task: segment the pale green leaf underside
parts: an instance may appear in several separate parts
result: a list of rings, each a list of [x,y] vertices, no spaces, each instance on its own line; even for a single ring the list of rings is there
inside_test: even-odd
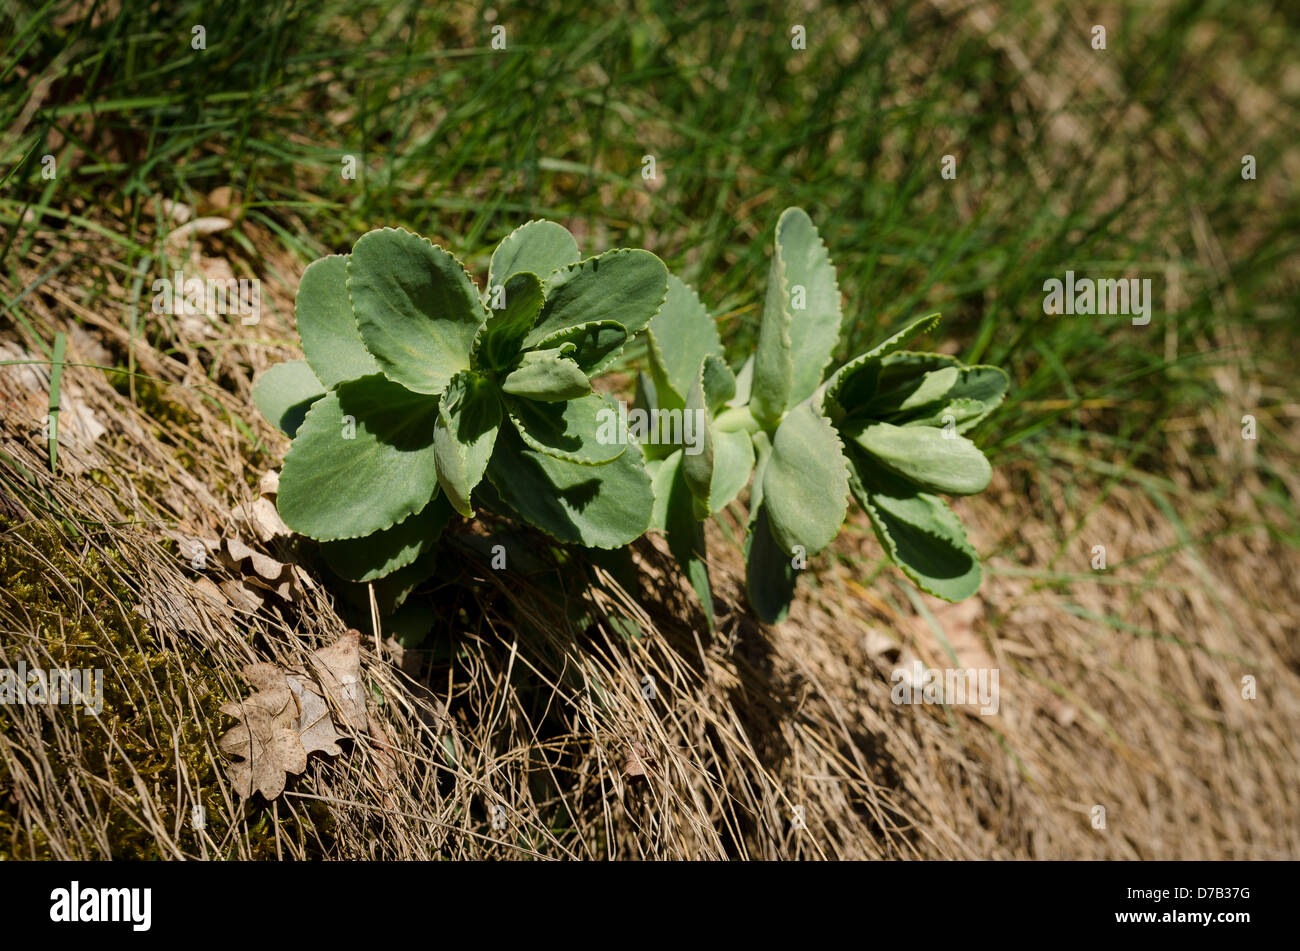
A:
[[[488,464],[502,420],[501,402],[494,384],[472,372],[462,372],[452,379],[442,397],[434,433],[434,441],[439,483],[453,508],[463,516],[472,517],[471,493],[481,480]]]
[[[569,400],[584,396],[592,390],[587,376],[573,360],[559,355],[560,350],[526,351],[518,367],[502,381],[502,389],[505,393],[527,399],[549,402]]]
[[[805,402],[789,412],[777,430],[763,479],[763,502],[769,516],[772,535],[784,551],[791,552],[797,544],[809,555],[821,550],[835,537],[847,513],[848,484],[847,467],[836,432],[827,419]]]
[[[722,349],[717,328],[695,291],[675,276],[669,274],[666,300],[648,326],[650,366],[662,404],[667,408],[679,408],[685,404],[686,397],[698,371],[701,358],[710,353],[721,355]]]
[[[389,527],[424,507],[438,489],[433,434],[438,407],[437,399],[411,392],[379,375],[347,383],[320,399],[307,415],[285,459],[279,485],[278,506],[282,518],[293,531],[324,541],[360,537]],[[346,426],[344,416],[352,417],[352,426]],[[354,426],[354,438],[344,438]]]
[[[785,408],[796,405],[811,395],[821,382],[837,342],[841,325],[840,297],[833,264],[813,222],[802,209],[790,208],[782,214],[777,227],[777,243],[782,258],[785,296],[783,303],[790,315],[792,374],[791,388]],[[795,309],[797,287],[803,287],[803,309]]]
[[[291,438],[295,435],[312,404],[325,395],[325,389],[305,361],[286,361],[269,368],[260,375],[254,385],[252,394],[255,405],[269,422]]]
[[[570,266],[550,276],[545,283],[546,300],[540,317],[524,344],[531,348],[559,330],[599,321],[613,321],[622,325],[630,337],[644,329],[663,303],[667,288],[667,269],[656,256],[645,250],[615,249]]]
[[[522,225],[505,238],[494,251],[489,268],[489,292],[494,287],[504,285],[512,275],[521,272],[531,272],[544,280],[553,272],[580,260],[580,252],[576,241],[567,229],[555,222],[539,218]]]
[[[618,357],[629,337],[627,329],[621,324],[612,320],[602,320],[568,327],[552,333],[535,344],[536,349],[549,349],[560,348],[589,376],[596,376]]]
[[[310,264],[303,273],[296,296],[295,308],[296,320],[304,354],[314,373],[327,389],[332,389],[340,383],[381,372],[374,358],[366,349],[356,325],[347,285],[348,255],[329,255]]]
[[[754,416],[766,425],[773,425],[786,410],[812,395],[819,385],[838,339],[841,321],[840,301],[833,264],[812,220],[802,209],[788,208],[778,222],[760,335],[755,357],[752,399]]]
[[[713,468],[708,503],[710,513],[717,512],[732,502],[748,482],[755,460],[754,448],[749,434],[743,431],[721,432],[714,430],[713,435]]]
[[[982,453],[971,441],[962,436],[933,427],[908,425],[901,427],[886,423],[875,423],[851,435],[855,443],[888,469],[916,483],[924,489],[954,495],[974,494],[986,488],[991,478],[991,467]]]
[[[544,301],[541,281],[534,273],[524,271],[512,274],[503,285],[504,306],[497,309],[490,309],[486,320],[477,333],[473,350],[480,366],[497,370],[506,369],[515,361],[523,342],[536,320]],[[494,304],[497,299],[490,290],[489,301]]]
[[[348,287],[358,328],[367,350],[374,356],[385,376],[417,393],[440,394],[454,374],[469,367],[474,340],[486,315],[473,283],[458,260],[424,238],[401,229],[386,228],[367,233],[356,242],[348,263]]]
[[[890,557],[918,587],[930,594],[949,601],[959,601],[975,593],[981,583],[981,568],[977,554],[968,541],[959,520],[939,497],[921,491],[873,465],[871,461],[855,453],[853,491],[870,519],[877,534]]]

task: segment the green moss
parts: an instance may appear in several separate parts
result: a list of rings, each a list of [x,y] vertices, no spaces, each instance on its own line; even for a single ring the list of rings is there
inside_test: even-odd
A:
[[[14,742],[46,757],[60,787],[76,784],[88,803],[84,818],[106,829],[112,858],[149,860],[166,857],[151,833],[98,784],[84,781],[83,770],[115,787],[135,791],[128,760],[140,776],[165,828],[176,828],[178,802],[185,813],[179,822],[181,848],[196,855],[202,851],[190,822],[191,796],[177,780],[180,766],[201,791],[210,839],[225,842],[230,822],[220,789],[225,777],[216,775],[206,743],[207,727],[219,732],[230,724],[217,710],[227,698],[209,655],[179,640],[162,647],[134,609],[138,598],[124,580],[133,572],[122,556],[72,548],[53,526],[37,523],[15,524],[0,517],[0,595],[11,602],[8,615],[28,618],[49,656],[42,664],[51,668],[104,669],[104,707],[97,722],[78,707],[73,752],[68,750],[67,719],[24,717],[20,728],[15,710],[0,704],[0,729]],[[11,796],[0,796],[0,858],[40,859],[53,857],[49,843],[39,833],[31,840]],[[309,810],[314,836],[304,836],[281,808],[281,833],[305,842],[310,852],[320,852],[315,839],[328,825],[328,811]],[[275,858],[275,832],[258,835],[256,821],[250,821],[249,850],[255,858]],[[82,833],[82,856],[104,858],[88,833]],[[13,788],[4,761],[0,759],[0,789]],[[246,809],[270,814],[269,807],[257,800]],[[175,709],[173,694],[185,700],[185,710]],[[40,723],[40,735],[32,732],[33,723]]]

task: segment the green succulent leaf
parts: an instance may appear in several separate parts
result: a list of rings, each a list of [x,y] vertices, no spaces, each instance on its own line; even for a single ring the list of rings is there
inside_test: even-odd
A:
[[[624,454],[627,448],[627,441],[618,431],[618,413],[608,398],[595,393],[561,402],[542,402],[525,399],[511,398],[507,400],[507,411],[522,440],[533,450],[570,463],[591,466],[604,465]]]
[[[526,351],[517,367],[502,381],[502,389],[505,393],[527,399],[550,402],[564,401],[581,397],[591,392],[591,386],[587,376],[571,358],[562,355],[560,349]]]
[[[793,598],[798,576],[791,557],[776,540],[772,532],[766,507],[759,507],[750,527],[745,546],[747,595],[751,606],[760,619],[769,624],[778,623],[786,619]]]
[[[991,411],[982,401],[971,399],[955,399],[924,410],[917,415],[909,415],[905,420],[906,426],[924,426],[946,428],[951,424],[957,433],[965,432],[976,424]]]
[[[981,568],[977,554],[969,543],[959,520],[939,497],[923,491],[879,466],[859,452],[854,451],[852,488],[889,556],[918,587],[930,594],[948,601],[959,601],[975,593],[981,583]]]
[[[914,482],[923,489],[954,495],[967,495],[980,492],[989,484],[992,469],[983,454],[969,439],[934,427],[911,425],[899,427],[889,423],[874,423],[850,434],[854,442],[886,468]]]
[[[355,244],[348,262],[348,287],[360,335],[386,377],[417,393],[440,394],[455,374],[469,367],[475,338],[486,316],[473,282],[458,259],[422,237],[401,229],[385,228],[364,234]]]
[[[716,354],[708,354],[704,357],[701,369],[701,383],[704,399],[704,406],[710,416],[715,415],[732,400],[736,392],[736,378],[721,356]]]
[[[306,268],[300,281],[295,304],[296,321],[304,354],[316,376],[327,389],[333,389],[340,383],[381,372],[376,360],[366,349],[356,324],[347,285],[349,255],[336,255],[320,258]]]
[[[846,516],[849,490],[847,468],[838,435],[827,419],[815,411],[810,402],[804,402],[790,411],[777,429],[763,478],[763,499],[773,537],[784,551],[791,552],[800,545],[808,555],[818,552],[833,540]]]
[[[727,405],[731,406],[742,406],[748,404],[751,400],[755,358],[752,353],[746,360],[741,369],[736,375],[736,393]]]
[[[650,369],[665,408],[679,408],[685,405],[686,398],[698,372],[701,356],[708,354],[723,354],[717,328],[695,291],[675,276],[670,274],[664,304],[650,322],[648,328],[648,348]]]
[[[321,554],[333,571],[345,580],[367,582],[383,578],[412,563],[435,542],[454,513],[446,497],[440,494],[428,503],[420,512],[410,515],[391,528],[360,538],[326,542],[321,543]]]
[[[750,496],[750,511],[744,548],[747,597],[756,614],[766,623],[779,623],[787,616],[797,582],[797,573],[791,556],[784,552],[772,536],[768,515],[764,506],[763,485],[772,450],[771,442],[765,432],[758,432],[752,437],[757,461]]]
[[[531,348],[561,330],[595,322],[613,321],[623,326],[630,337],[645,327],[662,306],[667,290],[667,269],[655,255],[645,250],[615,249],[572,265],[551,275],[545,282],[546,300],[539,320],[525,341],[525,346]]]
[[[494,251],[489,268],[489,292],[496,286],[507,286],[508,279],[519,272],[530,272],[544,279],[557,270],[579,261],[581,255],[576,241],[567,229],[551,220],[539,219],[527,223],[516,229],[501,242]]]
[[[985,365],[977,365],[960,368],[958,379],[945,397],[952,402],[947,409],[955,416],[957,432],[966,432],[991,414],[1002,403],[1009,385],[1009,376],[1001,368]],[[979,413],[969,413],[969,403],[977,402],[983,407]]]
[[[895,422],[904,422],[908,425],[923,425],[945,427],[953,424],[957,433],[963,433],[971,429],[994,411],[1004,398],[1009,382],[1007,374],[997,367],[979,365],[959,368],[956,381],[939,404],[900,416]]]
[[[621,324],[612,320],[602,320],[563,329],[551,334],[536,344],[537,349],[549,349],[560,348],[589,376],[595,376],[606,368],[619,356],[629,336],[627,329]]]
[[[638,372],[634,402],[634,407],[650,412],[659,408],[659,402],[657,388],[652,378],[644,372]]]
[[[503,286],[504,304],[503,308],[490,310],[487,320],[478,331],[474,347],[474,353],[480,366],[499,371],[507,369],[517,358],[523,343],[539,314],[544,300],[541,280],[533,272],[522,271],[511,274]],[[489,292],[489,300],[494,300],[493,295]]]
[[[711,585],[708,569],[703,524],[697,517],[695,499],[686,482],[682,468],[683,455],[680,449],[655,464],[652,480],[655,503],[650,529],[664,531],[670,552],[691,584],[702,607],[711,631],[715,622]]]
[[[851,402],[850,417],[878,419],[900,420],[916,414],[908,412],[918,408],[925,409],[942,399],[958,378],[961,366],[956,358],[943,354],[900,351],[878,358],[872,358],[879,364],[874,378],[874,392],[867,395],[866,399],[850,397],[845,402]],[[862,391],[854,390],[854,397]]]
[[[749,434],[743,431],[713,433],[713,468],[707,505],[710,514],[717,512],[734,501],[748,482],[755,460],[753,444]]]
[[[296,532],[324,541],[361,537],[388,528],[425,507],[438,488],[433,439],[439,401],[427,395],[414,393],[378,374],[345,383],[319,400],[309,411],[285,459],[279,485],[278,508],[285,523]]]
[[[773,426],[786,410],[808,398],[818,388],[837,341],[841,323],[840,296],[830,256],[809,216],[799,208],[788,208],[778,221],[766,299],[755,361],[752,400],[754,417],[767,426]]]
[[[500,428],[502,415],[501,402],[494,384],[482,376],[467,370],[453,377],[442,397],[434,432],[434,441],[439,483],[453,508],[465,517],[472,517],[471,493],[483,477]]]
[[[715,397],[734,392],[734,379],[720,359],[709,354],[703,361],[695,383],[691,388],[683,416],[683,435],[688,421],[702,420],[704,425],[697,430],[695,422],[691,424],[694,445],[686,444],[681,465],[683,479],[700,504],[701,515],[706,517],[733,501],[748,481],[754,462],[752,439],[746,431],[721,431],[713,423],[710,411],[704,405],[708,397],[707,391],[712,385]],[[721,366],[726,375],[710,383],[710,362]],[[718,406],[725,402],[725,397],[717,401]]]
[[[614,548],[629,544],[648,529],[655,502],[649,475],[645,471],[639,447],[633,445],[607,465],[593,466],[570,463],[530,448],[507,426],[502,432],[486,474],[503,502],[523,519],[561,541],[596,548]]]
[[[252,394],[255,405],[269,422],[291,438],[295,435],[311,406],[325,394],[325,388],[305,361],[287,361],[271,367],[261,374],[254,385]]]
[[[863,357],[867,359],[880,358],[900,350],[916,337],[932,330],[940,324],[941,316],[937,312],[915,320],[868,351]]]

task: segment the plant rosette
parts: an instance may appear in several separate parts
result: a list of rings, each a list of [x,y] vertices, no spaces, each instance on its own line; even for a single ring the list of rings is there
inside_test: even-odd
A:
[[[599,548],[620,548],[645,533],[653,515],[654,492],[638,445],[597,439],[599,418],[611,401],[592,391],[591,382],[657,314],[667,294],[668,276],[662,261],[647,251],[618,249],[582,260],[573,236],[557,223],[542,220],[526,223],[503,240],[491,256],[486,296],[481,294],[460,260],[417,234],[387,227],[359,237],[350,254],[326,256],[307,267],[294,306],[305,360],[282,363],[261,374],[254,389],[255,402],[266,417],[293,440],[280,476],[277,504],[283,521],[294,531],[320,541],[325,561],[345,580],[373,581],[413,565],[433,544],[454,514],[473,518],[476,504],[520,518],[561,541]]]
[[[842,327],[840,296],[832,261],[808,214],[791,207],[779,218],[757,348],[736,375],[725,365],[715,325],[693,290],[671,276],[666,302],[649,324],[649,373],[641,375],[637,402],[649,412],[692,412],[704,423],[697,453],[684,446],[647,447],[656,496],[652,527],[666,533],[669,547],[689,579],[711,623],[714,615],[701,522],[732,501],[752,478],[745,549],[748,597],[755,612],[770,624],[786,617],[800,569],[835,538],[846,517],[850,493],[865,511],[888,557],[922,590],[952,602],[973,595],[982,580],[979,560],[959,521],[940,496],[975,494],[987,487],[992,471],[981,450],[963,434],[986,418],[1003,400],[1009,381],[1004,371],[992,366],[966,366],[948,355],[904,350],[910,340],[938,326],[938,314],[919,319],[825,377]]]

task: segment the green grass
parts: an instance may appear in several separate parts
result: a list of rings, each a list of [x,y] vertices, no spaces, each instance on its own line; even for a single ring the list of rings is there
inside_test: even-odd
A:
[[[847,303],[843,353],[856,352],[910,316],[940,309],[963,357],[1006,366],[1016,382],[1011,400],[980,432],[997,460],[1023,455],[1051,467],[1067,452],[1095,454],[1103,438],[1109,462],[1129,471],[1162,465],[1165,421],[1222,399],[1208,369],[1225,362],[1272,383],[1290,381],[1300,236],[1295,170],[1297,18],[1284,4],[1132,3],[1107,19],[1108,50],[1090,50],[1087,19],[1047,24],[1044,4],[1009,0],[987,30],[935,11],[940,5],[832,3],[782,12],[760,2],[624,3],[618,16],[591,4],[547,5],[549,11],[426,4],[250,3],[146,5],[128,0],[119,16],[88,3],[78,19],[53,4],[1,6],[0,127],[24,126],[4,141],[0,265],[26,293],[16,267],[33,249],[37,227],[84,235],[87,260],[112,256],[123,276],[148,263],[158,195],[199,205],[209,189],[230,184],[244,197],[245,215],[305,261],[380,225],[403,225],[448,243],[482,270],[493,242],[530,216],[555,216],[585,236],[587,250],[617,244],[649,247],[703,294],[735,350],[755,336],[773,225],[782,207],[801,204],[814,216],[835,257]],[[1041,282],[1069,269],[1094,276],[1149,275],[1160,303],[1177,271],[1182,301],[1141,328],[1117,318],[1045,318]],[[1244,412],[1268,413],[1279,398],[1266,386],[1263,407],[1224,406],[1225,426]],[[650,189],[639,172],[643,155],[654,155],[660,179]],[[1057,122],[1075,123],[1084,134],[1065,143],[1051,133]],[[1240,180],[1243,153],[1257,156],[1259,181]],[[1219,344],[1239,332],[1254,350],[1229,354]],[[1075,62],[1108,77],[1109,86],[1078,79]],[[808,49],[791,50],[792,24],[807,26]],[[489,48],[493,24],[506,25],[508,49]],[[957,180],[940,178],[942,155],[958,158]],[[60,176],[42,180],[42,155],[55,154]],[[358,179],[341,178],[343,155],[358,157]],[[191,50],[192,25],[205,25],[207,49]],[[22,309],[6,298],[2,322],[20,319]]]

